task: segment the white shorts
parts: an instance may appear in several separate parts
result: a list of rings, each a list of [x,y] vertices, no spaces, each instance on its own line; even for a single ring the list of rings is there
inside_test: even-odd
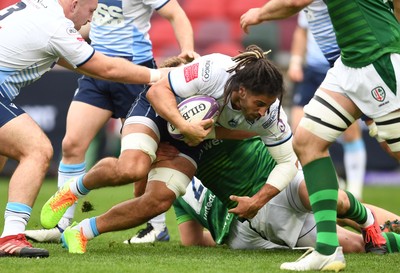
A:
[[[307,247],[315,245],[316,237],[316,227],[313,215],[303,206],[298,193],[299,186],[304,178],[303,174],[300,170],[299,172],[289,185],[279,194],[267,203],[258,213],[253,219],[246,221],[242,223],[238,221],[233,222],[227,242],[230,248],[239,249],[259,249],[282,248]]]
[[[395,79],[387,79],[387,81],[395,82],[397,83],[395,93],[391,91],[387,84],[378,73],[374,66],[371,64],[365,67],[359,68],[352,68],[344,65],[340,58],[335,62],[334,67],[329,70],[325,79],[322,83],[321,87],[331,91],[346,94],[357,106],[365,115],[371,118],[375,118],[383,116],[400,108],[400,54],[391,54],[390,57],[395,73]]]

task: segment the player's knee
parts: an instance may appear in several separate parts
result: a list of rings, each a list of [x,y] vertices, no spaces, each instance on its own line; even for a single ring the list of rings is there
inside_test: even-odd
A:
[[[49,168],[50,162],[53,156],[53,148],[49,140],[48,139],[44,139],[38,143],[32,143],[32,145],[29,150],[31,152],[27,153],[27,156],[22,157],[20,161],[24,161],[24,157],[26,159],[32,160],[35,164],[36,168],[39,169],[41,168],[41,171],[45,171]]]
[[[301,128],[297,128],[297,133],[294,135],[293,140],[293,148],[295,152],[298,156],[302,155],[307,148],[308,144],[304,139],[300,137],[301,131],[302,130]]]
[[[88,145],[83,145],[83,142],[79,141],[76,139],[67,135],[66,135],[62,141],[62,152],[64,157],[71,157],[75,156],[84,155],[88,147],[86,146]]]
[[[149,170],[150,165],[145,163],[145,162],[138,160],[123,160],[119,159],[117,165],[117,174],[116,183],[119,184],[125,184],[133,182],[139,181],[147,177]]]
[[[151,208],[151,210],[154,215],[155,216],[165,212],[169,209],[170,209],[172,205],[175,200],[175,196],[166,196],[159,194],[155,194],[151,192],[146,192],[145,194],[140,197],[147,204],[143,207],[150,208]]]

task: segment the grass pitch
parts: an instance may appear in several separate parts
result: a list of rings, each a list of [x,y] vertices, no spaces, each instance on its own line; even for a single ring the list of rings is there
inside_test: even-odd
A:
[[[0,258],[0,273],[45,273],[49,272],[66,273],[118,273],[122,272],[159,273],[209,273],[245,273],[286,272],[279,269],[281,263],[295,260],[303,253],[296,251],[268,251],[264,250],[252,251],[245,251],[231,250],[223,246],[214,248],[186,247],[180,246],[178,232],[173,210],[167,212],[167,222],[171,238],[171,242],[139,245],[126,245],[121,242],[137,232],[138,228],[125,231],[104,234],[88,242],[87,253],[82,255],[70,254],[58,244],[44,244],[34,243],[36,247],[47,248],[50,252],[50,257],[45,259]],[[132,197],[133,189],[131,185],[121,187],[102,189],[91,192],[84,200],[90,202],[95,210],[84,213],[80,210],[83,202],[79,203],[75,219],[79,221],[85,218],[95,216],[104,212],[113,205]],[[376,256],[372,254],[346,254],[347,266],[345,272],[396,272],[400,258],[400,254],[393,254],[381,256]],[[400,215],[400,187],[386,186],[367,186],[364,191],[365,202],[377,205]],[[56,190],[56,179],[48,179],[44,183],[32,212],[28,228],[33,229],[40,228],[39,216],[42,205]],[[0,181],[0,203],[1,213],[3,213],[7,199],[8,180],[3,177]],[[0,226],[2,231],[4,221],[3,216],[0,218]]]

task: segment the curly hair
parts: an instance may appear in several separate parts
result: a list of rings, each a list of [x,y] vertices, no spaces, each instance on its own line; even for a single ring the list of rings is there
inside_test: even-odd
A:
[[[265,57],[270,51],[264,53],[262,49],[255,45],[250,45],[244,51],[231,59],[237,63],[226,72],[233,73],[233,74],[226,83],[224,91],[225,103],[226,104],[233,90],[237,90],[242,86],[255,95],[265,95],[269,97],[276,97],[280,99],[279,106],[281,106],[284,90],[284,85],[283,76],[279,69],[269,60]]]

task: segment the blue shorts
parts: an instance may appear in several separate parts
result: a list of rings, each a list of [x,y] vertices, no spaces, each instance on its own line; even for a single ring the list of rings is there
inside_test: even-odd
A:
[[[293,105],[298,106],[305,106],[312,98],[317,90],[324,79],[326,75],[327,70],[310,67],[305,67],[303,71],[304,75],[303,81],[299,83],[295,84],[293,92],[294,95],[293,100]]]
[[[113,113],[112,118],[125,118],[128,111],[140,92],[142,91],[146,85],[142,84],[127,84],[103,80],[95,79],[87,76],[83,76],[78,81],[78,88],[74,96],[73,101],[79,101],[103,109],[111,111]],[[151,68],[157,68],[154,59],[151,60],[140,64],[141,65]]]
[[[16,105],[7,98],[5,98],[2,96],[0,96],[0,128],[14,118],[25,113],[23,109]]]
[[[133,104],[126,117],[127,118],[135,116],[139,116],[146,117],[152,120],[156,125],[160,133],[160,142],[168,142],[176,148],[182,153],[190,157],[197,163],[199,162],[201,149],[202,145],[201,144],[195,147],[188,146],[185,142],[172,138],[168,131],[167,126],[167,121],[158,115],[153,108],[149,102],[146,97],[149,86],[144,91],[140,93],[137,99]],[[179,101],[179,98],[176,99]]]

